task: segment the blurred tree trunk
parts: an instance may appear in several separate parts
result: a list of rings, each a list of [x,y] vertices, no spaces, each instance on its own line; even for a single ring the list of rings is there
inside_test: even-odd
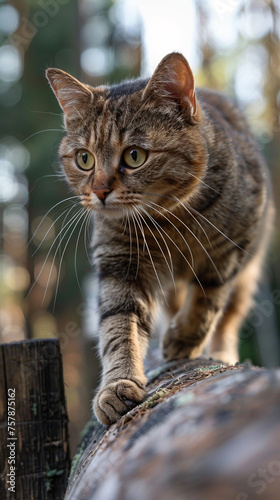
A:
[[[273,371],[247,366],[227,366],[213,360],[199,359],[192,361],[185,360],[164,364],[157,351],[153,351],[147,365],[148,385],[148,397],[143,403],[123,417],[120,421],[108,428],[100,424],[93,418],[88,424],[73,464],[65,500],[159,500],[180,500],[188,498],[194,500],[251,500],[264,491],[266,500],[279,500],[280,466],[280,425],[279,421],[280,399],[280,370]]]

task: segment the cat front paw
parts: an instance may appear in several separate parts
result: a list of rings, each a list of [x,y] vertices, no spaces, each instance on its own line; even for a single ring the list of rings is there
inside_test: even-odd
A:
[[[121,379],[105,386],[99,391],[93,401],[93,407],[96,417],[102,424],[109,425],[114,423],[130,410],[142,402],[146,393],[145,387],[140,382],[139,384],[127,379]]]

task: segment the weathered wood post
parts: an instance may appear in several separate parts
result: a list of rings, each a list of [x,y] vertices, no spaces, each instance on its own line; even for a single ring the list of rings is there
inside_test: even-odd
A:
[[[70,465],[67,424],[68,424],[64,392],[61,354],[58,339],[39,339],[0,345],[0,472],[1,476],[0,493],[1,500],[61,500],[64,494]]]
[[[147,367],[148,385],[148,397],[143,403],[124,416],[115,424],[108,428],[98,423],[95,418],[90,421],[73,464],[65,500],[263,500],[280,500],[280,370],[269,370],[240,365],[228,366],[212,360],[198,359],[193,361],[183,360],[165,364],[154,350],[152,361]]]

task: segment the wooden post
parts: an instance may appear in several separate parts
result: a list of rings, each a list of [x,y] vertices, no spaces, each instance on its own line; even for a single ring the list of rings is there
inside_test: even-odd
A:
[[[270,370],[239,365],[230,367],[217,361],[202,359],[164,363],[155,350],[151,362],[147,368],[148,384],[148,397],[144,402],[124,416],[115,424],[110,427],[103,426],[93,417],[89,423],[73,463],[65,500],[257,500],[280,500],[280,370]]]
[[[39,339],[0,345],[0,471],[1,475],[0,494],[1,500],[61,500],[64,494],[70,463],[67,425],[68,421],[65,402],[62,367],[62,361],[58,339]]]

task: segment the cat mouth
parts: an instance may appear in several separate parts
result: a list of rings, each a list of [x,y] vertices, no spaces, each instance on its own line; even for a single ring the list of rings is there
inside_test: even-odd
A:
[[[97,214],[107,217],[105,216],[116,218],[126,216],[133,211],[133,207],[138,204],[136,202],[126,201],[116,202],[118,201],[111,202],[106,200],[98,202],[94,203],[93,200],[84,199],[80,202],[86,208],[91,211],[95,214]]]
[[[91,210],[95,213],[98,213],[99,215],[110,218],[119,219],[129,216],[132,212],[132,207],[125,207],[122,205],[111,207],[106,205],[102,207],[99,207],[99,209],[94,208]]]

